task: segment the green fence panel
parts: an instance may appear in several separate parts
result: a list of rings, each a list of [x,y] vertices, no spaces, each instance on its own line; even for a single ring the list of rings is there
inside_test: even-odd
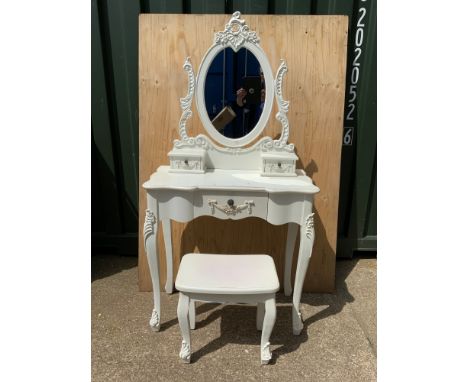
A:
[[[272,14],[300,15],[304,15],[313,14],[312,1],[296,0],[285,0],[283,1],[278,0],[270,2],[270,9]]]
[[[142,13],[184,13],[184,0],[145,0],[141,2],[141,7]]]
[[[186,12],[194,14],[222,14],[226,12],[226,2],[223,0],[191,0],[187,1],[187,7]]]
[[[269,6],[268,0],[233,0],[231,1],[227,1],[228,7],[227,13],[232,13],[239,10],[242,14],[268,14]]]
[[[126,232],[137,232],[138,228],[137,222],[138,194],[138,68],[138,16],[140,12],[140,6],[138,2],[125,0],[109,0],[105,2],[107,13],[109,54],[111,61],[111,87],[113,94],[113,111],[115,118],[121,162],[121,180],[124,191],[122,201],[123,227]]]
[[[376,92],[376,74],[377,70],[376,53],[376,1],[361,1],[354,1],[353,12],[350,21],[348,51],[346,98],[345,102],[343,147],[341,167],[341,177],[337,256],[351,257],[355,251],[370,250],[377,251],[376,221],[377,217],[376,162],[376,135],[377,129],[376,106],[377,99]]]
[[[92,118],[92,210],[92,232],[118,233],[122,232],[121,219],[119,205],[119,193],[116,178],[113,143],[109,113],[109,108],[106,85],[106,79],[99,18],[99,12],[96,0],[92,0],[92,37],[91,46],[93,59],[91,68],[92,82],[91,104]]]

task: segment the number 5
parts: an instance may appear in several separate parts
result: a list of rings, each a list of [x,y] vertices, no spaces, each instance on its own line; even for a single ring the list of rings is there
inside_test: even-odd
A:
[[[349,103],[354,102],[356,98],[357,94],[355,90],[356,89],[356,85],[351,85],[349,90],[349,94],[353,96],[353,98],[348,100]]]

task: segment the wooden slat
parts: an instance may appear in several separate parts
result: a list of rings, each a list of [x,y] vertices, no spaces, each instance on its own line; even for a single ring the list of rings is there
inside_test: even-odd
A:
[[[282,57],[287,59],[289,70],[285,78],[284,89],[285,99],[290,100],[290,141],[296,145],[300,168],[304,168],[321,190],[316,199],[316,244],[304,287],[304,291],[331,292],[334,288],[334,280],[338,201],[347,36],[347,18],[343,16],[253,16],[245,16],[251,28],[257,32],[275,73]],[[178,137],[178,121],[180,117],[179,98],[186,94],[187,79],[182,67],[185,57],[190,55],[196,71],[206,50],[212,43],[214,32],[223,29],[229,15],[140,15],[139,65],[140,125],[140,186],[160,165],[168,164],[167,153],[172,147],[172,141]],[[172,222],[174,270],[176,273],[181,254],[194,251],[218,253],[267,253],[274,257],[280,278],[282,279],[286,233],[286,226],[274,226],[255,218],[238,221],[222,221],[209,217],[203,217],[186,224]],[[151,284],[141,235],[146,205],[145,191],[140,187],[139,194],[140,205],[139,276],[140,290],[151,290]],[[279,136],[281,125],[274,119],[276,104],[265,132],[266,136]],[[205,133],[193,103],[194,116],[188,127],[189,134]],[[161,270],[161,283],[165,283],[165,258],[161,230],[158,235]]]

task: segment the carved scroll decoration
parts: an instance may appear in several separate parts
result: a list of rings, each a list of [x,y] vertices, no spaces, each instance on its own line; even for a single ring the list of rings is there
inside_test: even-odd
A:
[[[268,342],[262,347],[261,352],[261,358],[262,362],[267,363],[271,360],[272,356],[270,349],[270,342]]]
[[[193,146],[195,145],[195,139],[188,136],[186,129],[186,124],[188,119],[191,118],[192,114],[191,106],[195,88],[195,77],[192,64],[189,57],[187,57],[184,63],[183,68],[188,74],[188,86],[187,95],[180,99],[180,103],[182,111],[181,117],[179,121],[179,134],[182,140],[175,140],[174,143],[175,147],[181,147],[185,143],[186,145]]]
[[[262,151],[279,151],[294,152],[294,144],[288,144],[289,132],[289,121],[286,114],[289,112],[289,101],[284,100],[282,90],[283,77],[288,70],[287,65],[285,60],[281,59],[275,80],[275,96],[279,110],[275,117],[281,124],[282,128],[281,137],[277,140],[268,139],[262,145]]]
[[[274,88],[275,96],[279,110],[275,117],[281,123],[282,129],[281,135],[278,140],[274,140],[270,137],[264,137],[259,140],[253,145],[247,148],[239,147],[220,147],[214,144],[208,137],[203,134],[193,137],[188,136],[186,128],[187,121],[192,117],[192,112],[191,107],[197,80],[194,73],[190,57],[187,57],[182,68],[188,73],[188,86],[187,95],[180,99],[182,114],[179,121],[179,134],[181,139],[174,140],[174,149],[193,148],[211,150],[233,155],[255,151],[269,152],[273,151],[278,152],[294,152],[294,144],[288,144],[289,132],[289,122],[287,116],[290,102],[283,99],[282,88],[283,78],[288,69],[285,60],[281,60],[274,82]],[[214,40],[214,44],[232,48],[235,52],[247,43],[251,43],[259,46],[260,39],[255,32],[250,30],[244,19],[241,19],[241,12],[235,12],[229,21],[225,26],[225,30],[215,34]]]
[[[160,324],[160,320],[158,312],[157,313],[156,309],[153,309],[151,317],[149,323],[152,329],[155,330],[159,330]]]
[[[248,213],[251,214],[252,212],[252,207],[255,203],[252,201],[244,201],[243,205],[231,206],[227,205],[221,206],[218,205],[216,200],[209,200],[208,203],[211,208],[213,214],[215,208],[221,211],[227,215],[230,216],[234,216],[242,211],[246,209],[248,209]]]
[[[314,224],[314,213],[310,213],[306,218],[306,235],[310,240],[313,232]]]
[[[215,33],[214,44],[218,44],[224,46],[229,46],[236,52],[247,42],[254,44],[258,44],[260,40],[256,33],[257,32],[250,31],[249,27],[246,25],[245,20],[240,18],[242,14],[238,11],[235,11],[229,21],[225,26],[225,30]]]
[[[182,343],[181,348],[179,355],[179,356],[182,360],[186,362],[190,362],[191,355],[191,351],[189,343],[188,345],[183,339]]]
[[[150,235],[154,234],[154,224],[156,221],[154,214],[151,210],[147,209],[146,212],[144,226],[143,233],[144,231],[144,238],[145,252],[147,249],[146,244],[147,240]]]

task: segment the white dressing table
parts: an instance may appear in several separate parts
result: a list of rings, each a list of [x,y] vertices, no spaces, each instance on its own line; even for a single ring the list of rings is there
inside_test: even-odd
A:
[[[289,134],[289,124],[286,114],[289,106],[282,96],[282,81],[287,69],[286,63],[282,61],[275,78],[255,32],[251,32],[239,12],[235,12],[223,31],[216,34],[213,45],[205,55],[196,79],[190,60],[186,60],[184,67],[188,74],[188,94],[180,100],[182,111],[179,127],[180,140],[174,141],[174,149],[168,154],[170,166],[160,166],[143,185],[147,193],[147,207],[144,228],[144,241],[153,285],[154,303],[150,324],[154,330],[159,330],[161,318],[158,249],[156,243],[158,223],[162,221],[162,226],[166,252],[166,293],[172,293],[174,284],[171,228],[170,219],[185,223],[201,216],[211,216],[221,219],[243,219],[249,217],[258,217],[274,225],[289,224],[285,252],[284,293],[290,296],[292,292],[291,278],[292,258],[297,233],[300,226],[300,245],[294,287],[292,312],[293,333],[298,335],[303,327],[300,311],[300,302],[303,284],[311,255],[315,236],[313,216],[313,195],[320,191],[304,171],[294,169],[297,158],[294,152],[294,145],[287,142]],[[236,52],[243,48],[251,52],[263,70],[265,99],[262,106],[262,113],[252,130],[237,138],[229,138],[212,125],[205,103],[205,83],[210,73],[210,65],[218,54],[225,49],[231,49]],[[197,104],[201,120],[210,136],[225,147],[216,145],[206,136],[189,137],[186,130],[187,120],[192,116],[191,105],[195,91]],[[267,137],[261,138],[248,148],[243,147],[254,141],[265,128],[275,97],[278,105],[277,119],[282,125],[282,136],[277,140]]]

